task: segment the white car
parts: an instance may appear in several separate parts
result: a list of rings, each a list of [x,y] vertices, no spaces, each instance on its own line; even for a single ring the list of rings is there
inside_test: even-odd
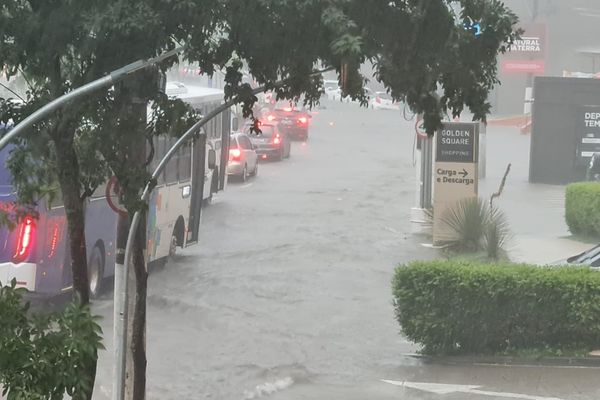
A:
[[[240,181],[245,182],[248,178],[248,176],[256,176],[258,172],[258,157],[256,152],[256,148],[249,137],[243,133],[233,133],[230,138],[229,160],[227,166],[227,175],[238,177]]]
[[[323,83],[325,94],[329,100],[331,100],[330,93],[331,93],[339,89],[339,85],[337,80],[324,80]]]
[[[358,101],[356,100],[352,100],[351,97],[347,96],[346,97],[342,97],[342,93],[341,88],[337,87],[335,90],[331,90],[328,94],[328,98],[329,100],[338,101],[342,101],[346,103],[358,103]],[[375,94],[374,93],[370,88],[366,87],[364,89],[365,93],[368,98],[373,98]]]
[[[370,100],[370,108],[377,109],[400,110],[400,104],[394,101],[390,95],[386,92],[378,91],[374,93],[374,96]]]

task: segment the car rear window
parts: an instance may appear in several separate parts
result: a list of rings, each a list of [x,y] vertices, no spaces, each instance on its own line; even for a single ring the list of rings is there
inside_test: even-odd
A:
[[[273,137],[274,127],[270,125],[264,125],[260,127],[261,133],[257,136],[266,138],[269,137]]]

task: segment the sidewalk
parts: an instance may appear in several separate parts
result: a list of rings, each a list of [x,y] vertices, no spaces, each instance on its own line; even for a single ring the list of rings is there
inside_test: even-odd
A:
[[[562,237],[553,238],[541,237],[536,237],[528,235],[520,235],[513,238],[510,243],[507,250],[512,261],[520,263],[525,263],[543,265],[555,263],[582,252],[588,250],[593,247],[593,244],[585,243]]]
[[[506,247],[510,258],[516,262],[539,264],[548,264],[563,260],[593,247],[594,244],[580,242],[572,239],[564,218],[564,208],[565,186],[528,183],[530,136],[521,135],[518,129],[505,127],[488,127],[487,142],[487,177],[480,181],[479,194],[486,200],[497,190],[508,163],[512,164],[503,193],[494,203],[506,214],[513,236]]]

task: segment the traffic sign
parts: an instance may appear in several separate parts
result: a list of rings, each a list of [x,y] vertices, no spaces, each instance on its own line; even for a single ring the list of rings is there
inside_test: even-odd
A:
[[[415,131],[419,138],[423,139],[427,139],[429,137],[428,136],[425,130],[423,117],[419,115],[416,119],[415,126]]]
[[[122,202],[122,190],[120,187],[118,180],[116,176],[112,176],[109,180],[106,187],[105,192],[106,199],[109,206],[113,211],[123,216],[127,216],[128,212]]]

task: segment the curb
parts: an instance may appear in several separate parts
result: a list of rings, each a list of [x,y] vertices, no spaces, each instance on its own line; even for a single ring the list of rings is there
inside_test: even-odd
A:
[[[494,365],[517,366],[537,366],[560,367],[593,367],[600,368],[600,356],[574,357],[549,357],[527,358],[512,356],[431,356],[411,353],[413,354],[404,354],[405,356],[415,358],[429,363],[461,365],[481,365],[485,364]]]

